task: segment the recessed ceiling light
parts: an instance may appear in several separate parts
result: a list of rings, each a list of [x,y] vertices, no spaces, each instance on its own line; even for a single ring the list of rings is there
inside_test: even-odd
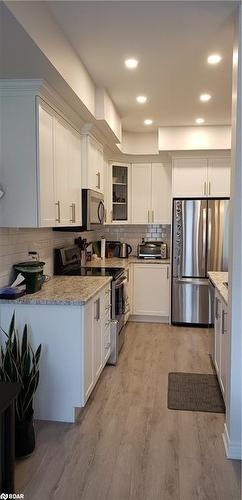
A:
[[[126,59],[125,62],[125,66],[129,69],[135,69],[138,65],[138,60],[133,58],[129,58],[131,59]]]
[[[136,97],[136,100],[137,102],[142,104],[146,102],[147,101],[147,97],[143,95],[140,95]]]
[[[207,62],[212,65],[217,64],[222,60],[222,56],[219,54],[211,54],[209,57],[208,55]]]
[[[204,102],[208,102],[211,98],[211,96],[212,95],[208,94],[204,93],[206,94],[201,94],[200,97],[200,101]]]
[[[196,124],[202,124],[206,121],[205,120],[204,118],[199,118],[201,117],[198,118],[195,120]]]
[[[151,119],[145,119],[144,122],[145,125],[151,125],[153,122],[153,120]]]

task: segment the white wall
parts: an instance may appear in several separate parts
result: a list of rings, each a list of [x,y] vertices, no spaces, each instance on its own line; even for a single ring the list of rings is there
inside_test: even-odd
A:
[[[232,102],[232,161],[231,184],[230,242],[229,253],[230,257],[229,266],[229,285],[228,350],[228,383],[227,390],[228,394],[224,440],[228,458],[238,458],[242,459],[242,445],[241,434],[242,412],[242,356],[242,266],[241,262],[242,256],[242,177],[241,130],[241,89],[242,83],[241,79],[242,63],[242,5],[240,4],[236,18],[237,23],[235,33],[235,39],[233,55],[233,79]]]
[[[122,142],[122,126],[120,117],[112,101],[106,91],[102,88],[96,88],[96,105],[95,109],[96,109],[95,115],[97,120],[105,120],[117,138],[117,142]]]
[[[95,115],[95,86],[83,64],[67,39],[66,39],[61,30],[53,18],[45,2],[13,1],[5,1],[6,5],[41,50],[70,86],[92,114]]]
[[[187,127],[160,127],[158,131],[158,147],[159,151],[192,150],[216,150],[231,149],[231,126],[213,126],[191,127]]]
[[[158,154],[158,136],[156,132],[152,133],[141,133],[123,132],[123,136],[122,143],[120,147],[121,151],[125,154],[136,155],[153,155]]]

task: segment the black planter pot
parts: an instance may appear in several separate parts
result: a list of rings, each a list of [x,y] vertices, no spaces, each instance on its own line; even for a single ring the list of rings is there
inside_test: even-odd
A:
[[[33,422],[33,412],[30,417],[27,419],[20,421],[16,418],[15,425],[15,454],[16,458],[23,458],[29,455],[34,451],[35,447],[35,434]]]

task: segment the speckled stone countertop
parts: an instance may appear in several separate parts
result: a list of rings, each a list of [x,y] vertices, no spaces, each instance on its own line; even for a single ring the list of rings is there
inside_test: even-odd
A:
[[[86,263],[86,267],[117,267],[121,268],[126,269],[128,268],[129,264],[135,263],[146,264],[168,264],[170,263],[170,259],[142,259],[135,256],[131,256],[126,259],[119,258],[117,257],[101,259],[99,258]]]
[[[227,282],[228,282],[228,272],[211,272],[213,271],[207,273],[211,281],[220,294],[226,304],[228,304],[228,288],[222,283]]]
[[[113,279],[111,277],[69,276],[59,276],[53,278],[48,282],[43,285],[41,290],[33,294],[25,295],[18,299],[14,300],[1,300],[0,303],[9,303],[20,304],[43,305],[83,305],[87,302],[106,285]]]

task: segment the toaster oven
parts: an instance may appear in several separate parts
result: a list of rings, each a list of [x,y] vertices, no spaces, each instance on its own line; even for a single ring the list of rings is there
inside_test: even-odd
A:
[[[146,241],[148,242],[142,242],[142,243],[138,245],[137,254],[138,258],[149,259],[167,259],[168,255],[167,244],[162,242]]]

